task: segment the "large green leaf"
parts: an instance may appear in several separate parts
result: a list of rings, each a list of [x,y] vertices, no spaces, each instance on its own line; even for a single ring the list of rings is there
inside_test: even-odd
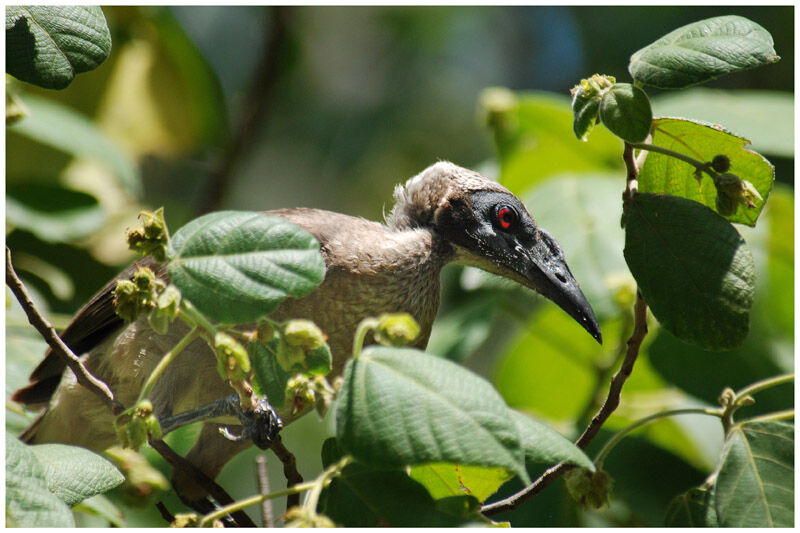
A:
[[[789,187],[777,184],[756,228],[741,227],[740,231],[752,253],[757,273],[755,294],[751,313],[750,332],[741,347],[722,353],[716,353],[682,342],[663,329],[656,331],[648,350],[653,365],[666,380],[692,395],[712,404],[716,403],[720,392],[726,387],[741,388],[754,381],[794,371],[794,209],[793,196]],[[768,389],[758,394],[756,405],[744,408],[751,414],[787,409],[792,403],[793,391],[790,386]]]
[[[449,361],[412,349],[369,347],[358,358],[348,362],[344,374],[344,383],[337,399],[336,418],[337,437],[342,448],[364,463],[384,467],[396,467],[426,463],[452,463],[468,465],[502,467],[528,479],[525,467],[525,453],[521,445],[518,429],[502,399],[490,384],[478,376]]]
[[[664,522],[667,527],[719,527],[713,500],[714,496],[713,491],[702,487],[692,489],[674,498],[667,510]]]
[[[50,89],[62,89],[68,86],[77,74],[97,68],[107,57],[111,48],[111,37],[101,8],[97,6],[7,6],[6,11],[6,71],[21,80]]]
[[[721,127],[700,123],[696,121],[672,118],[660,118],[653,121],[653,144],[687,155],[702,162],[709,162],[717,155],[727,155],[731,164],[729,172],[752,183],[763,199],[754,199],[755,208],[741,204],[733,215],[724,217],[729,221],[754,226],[773,185],[774,179],[774,167],[761,155],[746,149],[749,141],[724,131]],[[674,157],[654,152],[649,152],[639,175],[639,191],[684,197],[701,203],[716,211],[717,190],[711,178],[704,173],[700,184],[694,176],[695,167]]]
[[[732,91],[716,89],[695,88],[690,90],[656,95],[651,100],[654,112],[658,116],[679,117],[703,121],[714,124],[723,124],[727,130],[746,137],[752,141],[752,147],[756,152],[786,157],[794,157],[794,98],[792,93],[761,90],[738,90]]]
[[[723,450],[721,466],[715,484],[715,505],[721,527],[794,527],[794,425],[781,422],[745,422],[734,426],[729,433]]]
[[[122,483],[124,479],[123,475],[109,461],[97,454],[86,449],[75,446],[69,446],[61,444],[43,444],[30,447],[43,469],[48,488],[64,502],[72,506],[90,497],[107,491]]]
[[[653,117],[649,99],[643,90],[633,85],[624,83],[618,83],[605,93],[602,98],[599,109],[599,117],[602,123],[613,133],[627,142],[639,142],[644,141],[650,131]]]
[[[521,194],[535,184],[552,175],[559,173],[622,169],[621,157],[622,147],[618,138],[609,132],[601,129],[593,133],[591,142],[585,143],[576,139],[573,133],[573,115],[569,98],[545,93],[522,93],[513,95],[513,104],[503,109],[499,119],[491,122],[499,152],[501,170],[500,181],[513,192]]]
[[[624,254],[629,267],[654,315],[663,326],[678,337],[708,349],[717,350],[733,348],[742,344],[749,330],[749,312],[752,305],[755,285],[753,259],[743,239],[729,223],[706,207],[692,201],[677,197],[646,194],[638,194],[625,204],[623,218],[626,234]]]
[[[780,59],[773,48],[773,40],[769,32],[754,22],[739,16],[724,16],[702,20],[677,29],[632,55],[628,69],[636,82],[664,89],[677,89],[705,82],[723,75],[776,62]]]
[[[199,217],[181,228],[171,239],[168,251],[170,262],[168,269],[171,281],[180,288],[185,297],[212,320],[225,323],[240,323],[253,321],[271,312],[287,297],[302,298],[322,282],[325,270],[318,243],[311,235],[297,226],[281,218],[253,212],[222,211]]]
[[[107,217],[100,206],[96,198],[86,193],[54,185],[29,183],[15,185],[11,184],[6,187],[6,221],[8,226],[28,230],[44,241],[55,242],[71,241],[89,236],[103,225],[107,221]]]
[[[6,525],[12,527],[76,527],[70,508],[48,489],[43,468],[30,448],[11,436],[6,435]]]
[[[29,111],[28,115],[8,128],[9,132],[14,132],[51,147],[76,156],[91,159],[100,163],[110,170],[118,181],[132,193],[138,194],[141,189],[139,172],[132,160],[124,153],[86,117],[63,105],[31,94],[25,94],[24,102]]]

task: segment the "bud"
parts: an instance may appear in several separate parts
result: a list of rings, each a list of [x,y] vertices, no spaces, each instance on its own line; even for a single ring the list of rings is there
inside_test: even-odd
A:
[[[117,285],[113,291],[115,311],[119,317],[128,322],[134,322],[141,310],[136,285],[130,280],[123,279],[117,281]]]
[[[312,382],[306,375],[298,374],[288,380],[285,391],[285,397],[288,404],[292,405],[292,415],[302,411],[316,403],[316,393]]]
[[[173,522],[170,523],[170,528],[179,528],[194,527],[198,524],[199,519],[198,515],[194,513],[189,513],[185,514],[176,514],[174,518]]]
[[[717,188],[716,206],[719,212],[724,215],[731,215],[735,213],[738,208],[739,203],[746,205],[750,208],[754,208],[756,199],[760,201],[763,199],[753,185],[748,181],[740,179],[737,175],[728,172],[722,174],[714,181]]]
[[[242,381],[249,377],[251,370],[250,360],[247,351],[241,344],[228,334],[219,331],[215,336],[215,348],[217,351],[218,371],[223,379],[228,379],[232,381]]]
[[[565,474],[565,478],[567,489],[574,500],[585,506],[590,506],[593,508],[599,508],[608,503],[608,496],[611,490],[613,482],[607,472],[600,470],[593,472],[584,468],[574,468]]]
[[[383,314],[378,317],[378,325],[374,334],[376,341],[384,345],[403,346],[410,344],[417,338],[420,332],[420,327],[414,318],[409,313],[395,313],[391,314]]]
[[[321,348],[326,341],[326,337],[322,331],[312,321],[303,319],[297,319],[288,321],[283,329],[283,336],[287,344],[291,346],[302,347],[304,351],[309,352]]]
[[[714,157],[711,162],[712,168],[717,172],[722,173],[726,172],[730,169],[731,163],[729,158],[726,155],[720,154]]]
[[[603,94],[614,85],[616,81],[614,77],[596,74],[588,79],[582,79],[580,83],[572,88],[570,92],[573,98],[572,107],[574,117],[573,128],[576,138],[587,142],[589,134],[598,120],[598,113]]]
[[[149,499],[153,494],[170,489],[169,483],[162,473],[150,465],[146,458],[135,451],[114,446],[103,452],[124,475],[125,481],[122,487],[123,498],[128,503],[138,506],[143,506],[147,504]]]
[[[173,285],[169,285],[157,298],[155,307],[148,316],[148,320],[153,330],[160,334],[166,334],[170,323],[177,317],[179,311],[181,299],[181,294],[179,289]]]
[[[294,506],[286,511],[284,516],[286,528],[303,527],[319,528],[323,527],[330,528],[336,527],[336,524],[327,516],[319,514],[314,510],[298,506]]]
[[[265,320],[261,320],[261,321],[257,323],[256,336],[256,340],[262,344],[267,344],[274,338],[275,334],[275,329],[270,322]]]
[[[129,230],[127,236],[127,242],[130,249],[145,255],[151,254],[157,261],[162,262],[166,261],[166,251],[169,238],[164,217],[164,210],[162,206],[154,212],[145,211],[139,212],[139,219],[142,220],[142,227],[133,230]]]

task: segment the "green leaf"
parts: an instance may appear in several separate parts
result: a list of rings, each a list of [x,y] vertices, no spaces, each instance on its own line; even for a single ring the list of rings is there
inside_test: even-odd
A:
[[[549,427],[518,411],[510,410],[511,417],[516,424],[519,431],[522,445],[525,452],[526,464],[542,463],[552,465],[560,462],[564,462],[585,468],[593,472],[595,471],[595,465],[584,452],[561,434]]]
[[[30,183],[16,184],[9,184],[6,189],[6,225],[30,231],[42,240],[50,242],[67,242],[87,237],[106,224],[107,218],[96,198],[86,193],[54,185]]]
[[[668,527],[719,527],[714,504],[714,493],[707,488],[699,487],[690,490],[674,498],[667,509],[664,525]]]
[[[721,127],[690,120],[670,118],[659,118],[653,121],[653,144],[691,157],[702,162],[709,162],[717,155],[727,155],[731,164],[729,172],[752,183],[763,199],[754,199],[755,208],[741,204],[733,215],[724,217],[729,221],[754,226],[769,195],[774,182],[774,168],[763,156],[747,149],[748,141],[725,131]],[[639,191],[683,197],[703,204],[716,211],[717,190],[711,178],[704,173],[700,184],[695,177],[695,167],[676,158],[655,152],[649,152],[639,175]]]
[[[552,175],[564,172],[600,171],[622,169],[620,140],[607,131],[600,129],[593,133],[591,142],[583,143],[573,137],[573,116],[569,98],[547,93],[514,93],[513,105],[503,110],[502,121],[491,122],[498,150],[501,170],[500,182],[516,194],[521,194],[537,183]]]
[[[599,93],[595,93],[588,97],[582,86],[578,85],[573,91],[572,109],[574,117],[573,124],[573,130],[577,138],[583,141],[588,141],[588,136],[597,121],[600,104],[602,97]]]
[[[481,503],[497,491],[500,486],[512,478],[513,474],[502,468],[497,468],[441,463],[429,463],[410,467],[409,473],[410,477],[424,486],[434,499],[465,495],[471,495]]]
[[[624,205],[623,223],[626,231],[624,255],[629,267],[654,315],[665,328],[681,339],[711,350],[731,349],[742,344],[749,330],[749,312],[753,301],[755,282],[753,259],[743,239],[729,223],[706,207],[692,201],[676,197],[645,194],[638,194]]]
[[[323,280],[325,268],[316,239],[301,228],[281,218],[253,212],[222,211],[197,218],[180,229],[171,239],[168,250],[170,279],[188,300],[212,320],[224,323],[241,323],[250,322],[270,313],[287,297],[301,298],[313,290]]]
[[[348,361],[344,374],[344,383],[337,399],[336,417],[337,437],[342,448],[362,462],[383,467],[392,467],[441,462],[481,466],[503,467],[517,474],[524,480],[528,479],[516,424],[510,420],[507,407],[492,386],[480,377],[449,361],[428,355],[417,350],[385,347],[367,347],[358,359]]]
[[[762,90],[737,90],[733,91],[714,89],[695,88],[690,90],[657,95],[651,99],[654,111],[658,116],[679,117],[703,121],[714,124],[724,124],[727,130],[741,134],[751,140],[753,150],[765,154],[793,158],[795,146],[794,139],[794,121],[790,119],[794,114],[794,98],[792,93]]]
[[[320,498],[320,512],[330,517],[339,525],[348,527],[453,527],[461,525],[468,519],[440,510],[437,504],[424,487],[412,479],[402,470],[374,470],[358,463],[351,463],[341,472],[323,492]],[[477,516],[470,520],[475,521]]]
[[[715,485],[715,503],[720,526],[725,527],[793,527],[794,520],[794,424],[766,421],[737,424],[731,429],[722,452],[721,464]]]
[[[124,153],[101,131],[86,117],[63,105],[31,94],[25,94],[24,102],[30,113],[7,129],[14,132],[38,142],[75,156],[88,158],[104,165],[127,190],[136,195],[140,193],[141,187],[139,172],[133,161]]]
[[[81,447],[58,444],[42,444],[29,447],[43,468],[48,489],[68,505],[72,506],[90,497],[110,490],[123,482],[124,478],[114,465],[99,455]]]
[[[641,142],[648,136],[652,123],[652,111],[649,99],[643,90],[630,84],[617,83],[603,95],[599,109],[599,117],[601,122],[613,133],[627,142]]]
[[[96,6],[8,6],[6,10],[6,72],[21,80],[50,89],[62,89],[68,86],[77,74],[95,69],[107,58],[111,48],[111,37],[101,8]]]
[[[45,479],[44,470],[29,447],[7,434],[6,439],[6,526],[13,527],[76,527],[70,508],[56,496],[49,491]]]
[[[774,50],[772,37],[764,28],[745,18],[737,16],[724,16],[699,21],[677,29],[632,55],[628,69],[636,82],[664,89],[678,89],[705,82],[723,75],[777,62],[780,58]]]

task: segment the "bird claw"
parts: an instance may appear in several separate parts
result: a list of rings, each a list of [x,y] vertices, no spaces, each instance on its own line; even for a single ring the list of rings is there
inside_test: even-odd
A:
[[[247,439],[252,440],[255,445],[262,449],[266,449],[270,447],[283,427],[283,423],[273,408],[268,402],[266,398],[259,398],[253,410],[249,411],[245,411],[239,407],[236,411],[236,415],[242,424],[243,430],[240,435],[235,435],[226,427],[220,428],[220,432],[225,438],[234,442],[240,442]]]

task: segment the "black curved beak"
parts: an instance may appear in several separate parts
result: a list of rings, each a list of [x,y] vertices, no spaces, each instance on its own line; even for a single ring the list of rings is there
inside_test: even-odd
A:
[[[519,247],[516,251],[530,259],[523,275],[533,289],[554,302],[578,322],[598,343],[602,344],[602,335],[595,315],[592,308],[569,269],[562,250],[553,236],[546,231],[538,228],[539,238],[533,247],[525,249]]]

